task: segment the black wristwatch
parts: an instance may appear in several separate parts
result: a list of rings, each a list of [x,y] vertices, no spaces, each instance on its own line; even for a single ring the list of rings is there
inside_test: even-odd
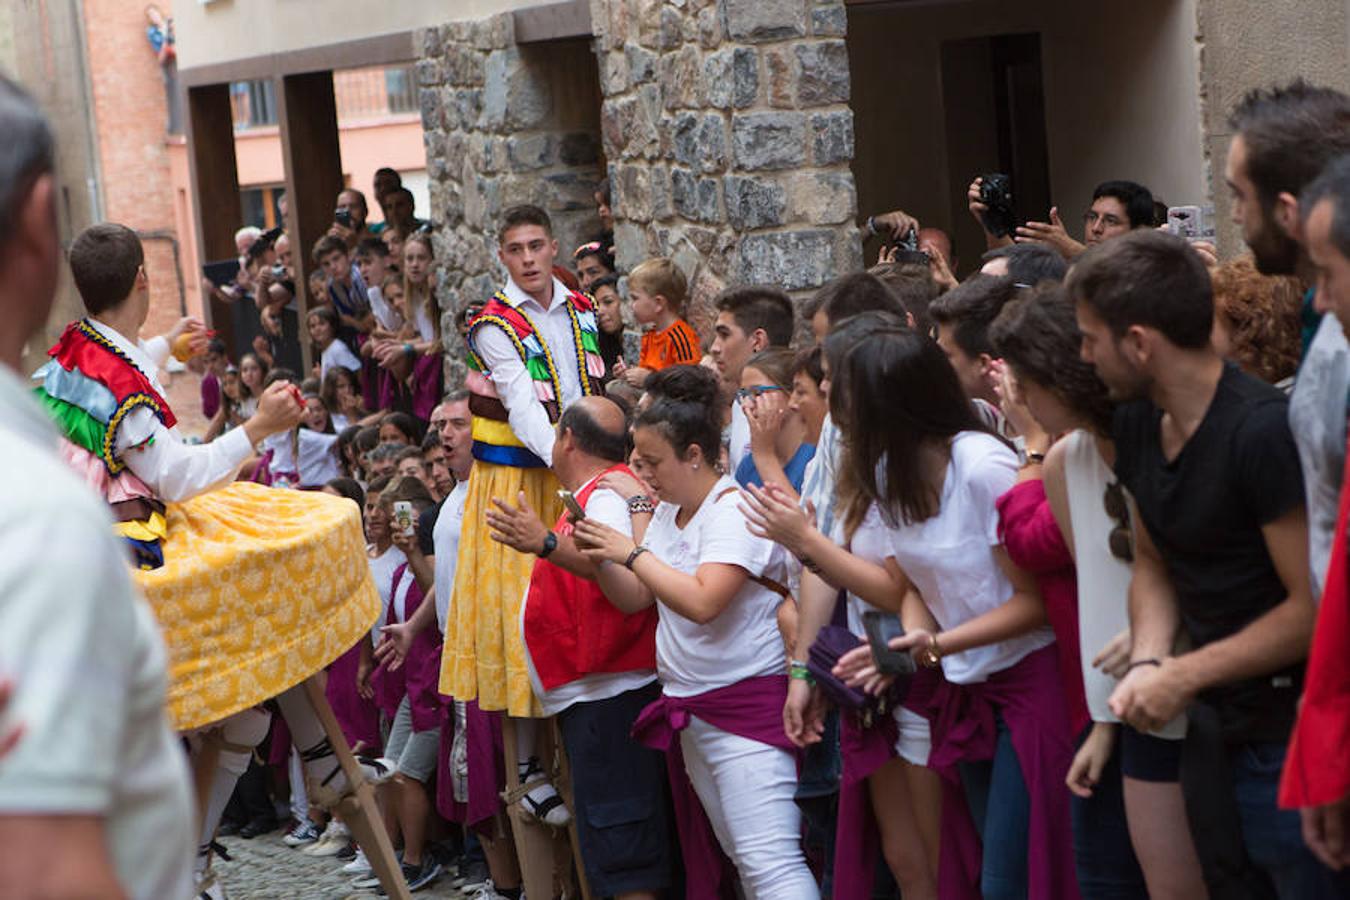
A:
[[[556,534],[550,530],[546,534],[542,547],[538,554],[539,559],[546,559],[551,553],[555,551],[558,545],[558,538]]]

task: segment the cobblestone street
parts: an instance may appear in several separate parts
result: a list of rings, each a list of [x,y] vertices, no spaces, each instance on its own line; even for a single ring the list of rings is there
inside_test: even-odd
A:
[[[283,833],[279,831],[249,840],[236,837],[223,838],[221,842],[232,856],[232,861],[215,860],[214,866],[230,900],[357,900],[378,896],[376,890],[356,890],[349,885],[353,877],[339,871],[342,863],[330,857],[320,858],[311,857],[282,843]],[[417,896],[429,900],[460,900],[464,895],[458,890],[449,886],[448,877],[443,875],[437,882],[418,892]]]

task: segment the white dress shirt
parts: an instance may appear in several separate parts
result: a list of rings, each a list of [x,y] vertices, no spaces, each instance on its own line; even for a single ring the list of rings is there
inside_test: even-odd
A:
[[[516,437],[532,452],[551,466],[555,429],[535,392],[534,383],[510,336],[499,327],[487,326],[479,329],[474,340],[474,349],[489,372],[502,403],[507,408],[509,424]],[[567,288],[555,278],[552,284],[553,300],[547,311],[509,278],[503,292],[511,305],[525,315],[533,325],[539,338],[548,348],[558,375],[560,409],[564,409],[582,396],[580,377],[571,316],[566,303]]]
[[[115,450],[130,471],[148,486],[157,498],[169,502],[182,502],[233,480],[240,466],[254,451],[243,428],[232,429],[206,445],[188,445],[183,443],[176,428],[166,429],[150,408],[142,406],[135,409],[125,417],[118,431]],[[108,326],[94,319],[88,319],[91,326],[116,346],[148,379],[162,398],[167,396],[157,376],[158,369],[168,355],[169,345],[163,338],[134,343]]]

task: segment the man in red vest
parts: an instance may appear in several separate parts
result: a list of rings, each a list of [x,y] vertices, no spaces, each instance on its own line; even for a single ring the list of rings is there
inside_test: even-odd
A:
[[[626,613],[610,602],[605,594],[624,595],[621,586],[637,577],[620,565],[597,566],[579,552],[571,538],[573,514],[565,512],[550,531],[520,495],[519,507],[497,502],[497,510],[487,513],[494,539],[536,556],[520,623],[532,681],[546,715],[556,716],[572,772],[576,824],[581,855],[592,895],[622,898],[655,898],[670,889],[672,872],[663,758],[629,737],[638,713],[661,694],[655,671],[655,607]],[[586,396],[567,408],[558,422],[552,469],[585,516],[641,540],[655,504],[623,461],[627,450],[625,415],[612,400]]]

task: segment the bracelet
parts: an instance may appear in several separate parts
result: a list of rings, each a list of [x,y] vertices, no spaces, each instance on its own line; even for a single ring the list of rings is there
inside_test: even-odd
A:
[[[415,355],[415,351],[413,345],[410,343],[404,343],[403,347],[403,351],[406,355],[410,356]]]
[[[822,575],[821,567],[810,557],[804,555],[797,558],[805,569],[817,575]]]
[[[1152,666],[1161,667],[1162,663],[1160,659],[1156,658],[1148,658],[1130,662],[1126,669],[1127,674],[1131,671],[1139,667],[1146,666]]]
[[[930,644],[921,650],[918,656],[918,660],[919,664],[926,668],[935,669],[940,667],[943,656],[942,650],[938,642],[938,635],[934,634],[931,638]]]
[[[627,508],[630,515],[649,514],[653,514],[656,508],[654,503],[650,497],[646,495],[636,495],[627,499]]]
[[[1026,454],[1026,464],[1043,464],[1047,454],[1040,452],[1028,451]]]
[[[555,532],[550,530],[546,534],[541,549],[537,555],[539,559],[545,559],[558,548],[558,538]]]
[[[874,222],[874,216],[869,216],[866,221],[866,228],[870,236],[877,236],[877,231]]]
[[[636,560],[643,554],[649,552],[648,547],[638,544],[628,556],[623,565],[632,572]]]
[[[789,679],[804,681],[810,685],[814,685],[815,681],[808,668],[805,664],[799,661],[794,660],[789,663]]]

